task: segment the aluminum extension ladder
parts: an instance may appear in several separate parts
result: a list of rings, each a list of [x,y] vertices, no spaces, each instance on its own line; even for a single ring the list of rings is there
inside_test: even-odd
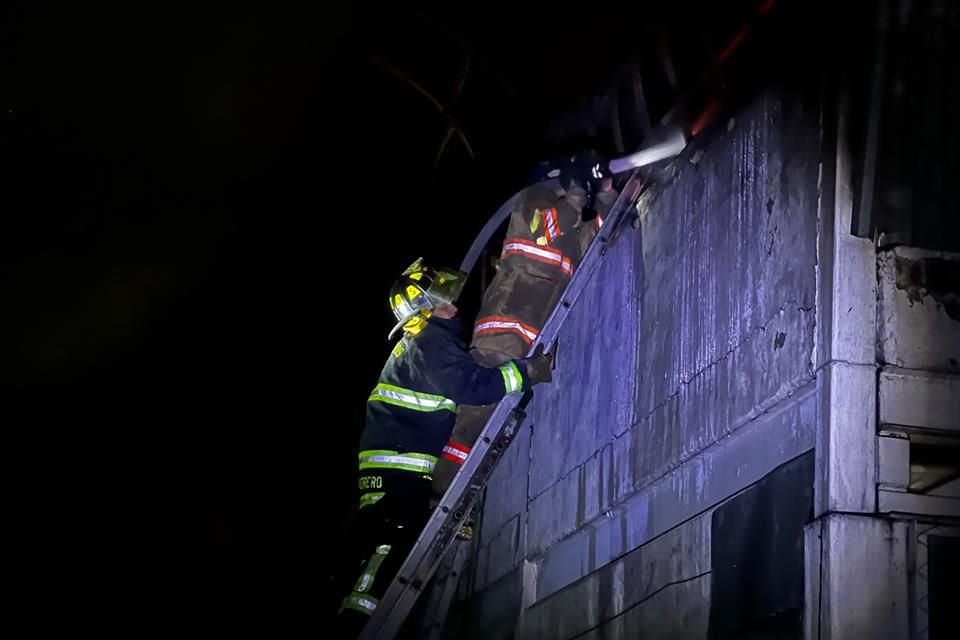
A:
[[[456,544],[462,565],[469,545],[462,541],[457,542],[456,535],[499,459],[519,429],[525,417],[525,409],[533,396],[530,390],[522,394],[510,394],[500,401],[444,496],[432,514],[411,551],[374,611],[360,636],[361,640],[393,640],[449,549]],[[628,180],[556,307],[536,340],[531,346],[531,353],[540,343],[549,350],[575,303],[597,271],[623,220],[631,213],[642,191],[642,182],[636,170]],[[451,575],[443,589],[434,616],[443,619],[455,591],[455,578]],[[459,567],[453,563],[450,570],[459,574]]]
[[[420,630],[431,640],[438,640],[456,589],[457,579],[469,553],[470,543],[455,538],[466,516],[473,509],[479,495],[503,453],[521,427],[532,393],[530,389],[521,395],[511,394],[502,399],[493,412],[464,463],[426,524],[417,541],[374,611],[360,636],[360,640],[393,640],[450,549],[457,546],[457,551],[447,563],[448,574],[444,583],[434,590],[426,613],[435,620]],[[574,304],[595,275],[624,221],[636,213],[635,206],[645,187],[638,168],[679,154],[686,146],[686,135],[678,129],[665,139],[630,156],[611,161],[610,166],[615,173],[633,168],[631,174],[559,301],[539,335],[530,348],[531,355],[540,343],[549,352]]]

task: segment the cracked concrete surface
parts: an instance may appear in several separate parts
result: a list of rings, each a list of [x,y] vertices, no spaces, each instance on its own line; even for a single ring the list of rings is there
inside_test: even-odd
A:
[[[960,299],[960,255],[902,247],[878,254],[878,323],[879,359],[881,363],[907,369],[937,371],[955,373],[960,372],[960,333],[957,329],[958,303]]]
[[[775,407],[789,406],[793,395],[814,380],[818,171],[817,114],[766,95],[737,116],[737,125],[690,152],[703,156],[695,165],[683,157],[663,171],[656,197],[642,201],[640,229],[625,228],[603,264],[600,276],[574,309],[559,339],[558,367],[553,383],[537,390],[526,427],[489,483],[479,543],[477,590],[495,589],[526,559],[534,559],[589,522]],[[553,597],[537,606],[536,618],[550,629],[549,618],[564,615],[557,607],[565,598]],[[641,609],[634,615],[651,620]]]

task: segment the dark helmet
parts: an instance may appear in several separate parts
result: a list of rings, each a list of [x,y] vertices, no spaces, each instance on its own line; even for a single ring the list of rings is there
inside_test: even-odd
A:
[[[567,191],[574,185],[581,187],[587,194],[589,201],[598,192],[603,179],[612,177],[607,160],[593,151],[585,151],[567,157],[561,166],[559,175],[561,186]]]
[[[570,155],[567,155],[538,163],[528,176],[528,185],[548,180],[555,179],[564,190],[569,191],[573,188],[580,187],[586,194],[588,203],[592,204],[594,196],[599,190],[603,179],[613,175],[609,168],[608,161],[594,151],[586,151]]]

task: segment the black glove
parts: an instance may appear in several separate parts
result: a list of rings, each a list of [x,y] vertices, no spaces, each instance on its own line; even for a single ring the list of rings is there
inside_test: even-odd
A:
[[[544,353],[544,344],[539,344],[533,355],[520,361],[525,368],[527,375],[532,385],[552,381],[553,357],[553,353]]]

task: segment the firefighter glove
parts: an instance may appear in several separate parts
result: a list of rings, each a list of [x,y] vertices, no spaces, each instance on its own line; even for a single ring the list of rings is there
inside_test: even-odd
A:
[[[543,382],[549,382],[552,380],[553,358],[553,353],[544,353],[544,347],[541,343],[537,348],[533,355],[520,361],[525,367],[527,375],[532,386]]]

